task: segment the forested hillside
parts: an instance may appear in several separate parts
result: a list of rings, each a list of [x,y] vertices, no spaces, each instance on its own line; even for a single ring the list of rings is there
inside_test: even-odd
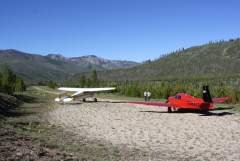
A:
[[[126,69],[122,69],[103,71],[98,73],[100,79],[105,80],[149,80],[174,79],[181,79],[215,77],[220,77],[235,76],[240,74],[240,39],[235,39],[235,40],[212,42],[205,45],[192,47],[187,49],[182,49],[178,51],[162,56],[158,59],[154,61],[150,61],[132,68]]]
[[[67,58],[60,55],[52,54],[45,56],[33,54],[25,53],[20,51],[14,50],[0,50],[0,69],[6,64],[11,67],[11,69],[19,75],[23,77],[28,83],[37,83],[41,81],[47,81],[51,80],[60,82],[65,80],[77,73],[89,72],[95,69],[96,70],[114,69],[119,68],[124,68],[133,67],[139,63],[128,61],[123,61],[109,60],[97,57],[92,55],[80,57],[72,58]]]
[[[98,71],[97,73],[99,81],[99,86],[113,86],[117,87],[117,92],[122,95],[137,97],[143,97],[143,92],[147,90],[152,91],[152,98],[166,98],[180,92],[185,92],[197,97],[202,97],[202,85],[209,85],[213,97],[219,97],[228,96],[231,98],[230,102],[235,103],[240,101],[240,45],[240,39],[235,40],[212,42],[208,44],[178,51],[165,55],[154,61],[149,61],[135,67],[127,69],[123,69],[104,71]],[[67,86],[84,87],[91,87],[91,84],[87,83],[89,78],[92,78],[92,73],[84,73],[86,74],[76,75],[72,81],[66,83]]]
[[[77,67],[69,63],[62,61],[58,61],[47,58],[40,55],[29,54],[14,50],[4,50],[0,51],[0,62],[1,68],[6,64],[10,66],[12,70],[29,82],[37,82],[41,80],[61,80],[68,76],[70,74],[74,75],[73,74],[77,72]]]

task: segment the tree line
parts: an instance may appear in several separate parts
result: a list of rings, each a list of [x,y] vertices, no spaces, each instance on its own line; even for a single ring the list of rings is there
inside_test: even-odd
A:
[[[26,90],[26,86],[24,81],[21,77],[17,75],[11,70],[9,66],[5,65],[0,72],[0,92],[1,92],[9,94],[13,94],[15,92],[22,92]]]
[[[80,75],[78,79],[73,81],[74,80],[68,80],[63,83],[59,83],[55,81],[49,80],[51,81],[40,81],[38,84],[38,85],[43,86],[48,86],[50,88],[54,89],[60,86],[74,87],[79,88],[93,87],[97,87],[101,86],[101,82],[99,80],[97,75],[97,71],[95,70],[94,69],[89,77],[88,77],[83,74]]]
[[[77,79],[73,80],[66,81],[62,84],[65,86],[77,87],[81,88],[92,87],[99,87],[103,85],[101,81],[98,78],[97,71],[95,70],[93,70],[89,76],[87,76],[83,74],[80,75]]]
[[[193,96],[198,97],[202,97],[202,85],[210,85],[210,91],[213,97],[221,97],[228,96],[231,98],[230,103],[236,103],[240,102],[240,91],[239,87],[240,85],[240,81],[239,77],[234,77],[226,79],[224,78],[213,78],[205,79],[201,78],[197,79],[181,80],[166,80],[144,81],[105,81],[99,80],[96,70],[93,70],[90,76],[81,75],[78,80],[72,81],[67,81],[64,83],[60,84],[56,82],[52,81],[39,82],[39,85],[46,85],[53,89],[59,86],[63,86],[80,87],[82,88],[87,87],[102,87],[111,86],[116,87],[116,92],[122,95],[133,97],[143,97],[144,91],[149,90],[152,94],[151,98],[159,98],[157,99],[165,98],[165,99],[178,93],[187,93]],[[0,92],[11,94],[15,92],[22,92],[27,89],[24,81],[21,77],[17,75],[11,70],[9,66],[5,65],[0,72]]]
[[[117,88],[117,92],[121,94],[126,96],[137,97],[143,97],[143,93],[147,90],[151,92],[152,94],[151,98],[157,98],[157,99],[161,98],[166,99],[170,96],[174,96],[178,93],[186,93],[192,95],[192,96],[201,98],[202,96],[202,89],[203,85],[209,85],[212,97],[223,97],[228,96],[231,98],[228,102],[235,103],[240,102],[240,91],[235,88],[231,86],[225,85],[220,85],[222,84],[217,85],[216,83],[209,83],[211,82],[206,83],[198,81],[192,82],[191,81],[187,82],[186,81],[182,82],[157,81],[147,81],[143,82],[139,81],[126,81],[124,82],[119,82],[115,84]]]
[[[92,73],[92,83],[86,85],[85,76],[81,76],[77,82],[76,81],[74,87],[101,87],[112,86],[116,87],[116,92],[120,94],[125,96],[136,97],[143,97],[143,93],[147,90],[152,93],[152,98],[165,99],[178,93],[187,93],[195,97],[202,98],[202,88],[205,84],[209,86],[212,97],[223,97],[228,96],[231,98],[228,102],[235,103],[240,102],[240,91],[239,87],[240,81],[239,77],[234,77],[226,79],[227,78],[200,78],[185,80],[166,80],[144,81],[102,81],[98,80],[96,71]]]
[[[82,75],[77,79],[73,81],[67,81],[62,85],[72,87],[78,87],[82,88],[87,87],[117,87],[115,92],[121,95],[133,97],[143,97],[143,93],[147,90],[152,93],[152,98],[165,99],[178,93],[187,93],[193,96],[201,98],[202,96],[202,89],[203,85],[209,85],[212,97],[223,97],[228,96],[231,98],[228,102],[235,103],[240,102],[240,91],[239,87],[240,85],[240,81],[239,77],[220,78],[214,77],[216,78],[206,78],[184,79],[172,79],[148,81],[107,81],[99,80],[96,70],[94,70],[89,77]],[[57,84],[53,82],[49,82],[50,88],[52,84]]]

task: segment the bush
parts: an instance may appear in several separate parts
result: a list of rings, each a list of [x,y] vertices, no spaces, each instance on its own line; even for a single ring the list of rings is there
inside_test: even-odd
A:
[[[18,77],[17,77],[15,85],[15,92],[22,92],[26,90],[26,87],[24,82],[22,78]]]
[[[47,85],[48,85],[49,88],[54,89],[58,86],[56,82],[50,81],[49,81]]]
[[[8,66],[4,66],[2,73],[1,81],[1,85],[4,93],[10,94],[14,94],[13,93],[15,90],[16,79],[16,75],[14,73]]]
[[[6,65],[3,68],[2,73],[0,75],[0,91],[8,94],[13,94],[15,92],[23,92],[26,88],[25,84],[22,78],[18,76]]]

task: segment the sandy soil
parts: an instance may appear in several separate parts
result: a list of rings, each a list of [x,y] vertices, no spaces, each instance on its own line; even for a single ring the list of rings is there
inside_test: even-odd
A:
[[[58,125],[79,135],[91,140],[98,140],[107,144],[111,144],[120,148],[124,156],[124,151],[130,151],[134,149],[142,152],[143,156],[133,156],[137,153],[133,153],[131,157],[127,157],[122,160],[212,160],[210,161],[219,160],[240,160],[240,116],[224,111],[216,111],[210,115],[205,115],[197,113],[167,113],[165,108],[156,107],[123,103],[115,103],[99,102],[97,103],[88,103],[73,105],[55,105],[62,107],[53,109],[48,115],[48,119],[51,124]]]

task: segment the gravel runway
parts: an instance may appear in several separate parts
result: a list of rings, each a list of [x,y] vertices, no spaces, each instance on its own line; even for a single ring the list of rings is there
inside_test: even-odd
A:
[[[98,140],[107,144],[111,144],[118,147],[124,151],[134,149],[139,149],[139,151],[143,151],[145,156],[141,158],[133,157],[128,160],[212,160],[210,161],[219,160],[240,160],[240,116],[237,114],[233,114],[223,111],[217,111],[218,114],[213,113],[213,115],[204,115],[197,113],[165,113],[166,109],[158,107],[140,105],[136,105],[124,103],[115,103],[100,102],[96,103],[87,103],[72,105],[55,105],[61,107],[53,109],[48,115],[48,120],[51,124],[60,126],[67,130],[91,140]]]

